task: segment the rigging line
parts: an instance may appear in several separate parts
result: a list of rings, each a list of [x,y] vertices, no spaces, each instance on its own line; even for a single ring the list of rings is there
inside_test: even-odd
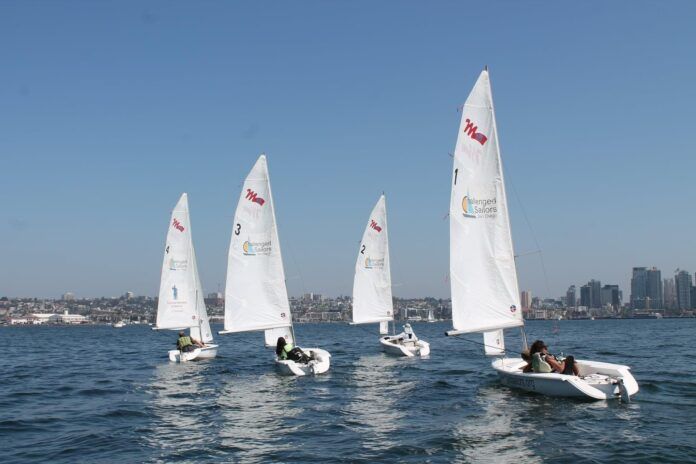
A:
[[[551,295],[548,277],[542,250],[540,246],[535,232],[528,217],[526,210],[520,198],[509,170],[507,168],[503,167],[505,171],[505,175],[510,184],[513,192],[522,212],[538,251],[547,294],[549,296]]]

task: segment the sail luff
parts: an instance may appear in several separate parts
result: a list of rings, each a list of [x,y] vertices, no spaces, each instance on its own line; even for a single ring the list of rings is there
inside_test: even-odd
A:
[[[500,180],[500,187],[502,191],[502,198],[505,203],[505,212],[504,216],[506,224],[507,239],[512,265],[512,273],[514,277],[509,284],[513,286],[512,293],[515,297],[514,304],[517,308],[516,317],[520,322],[520,326],[524,325],[522,310],[520,300],[519,282],[517,276],[514,248],[514,243],[512,239],[512,235],[507,200],[506,185],[498,133],[497,126],[497,122],[494,101],[490,79],[490,74],[486,65],[486,72],[488,76],[488,87],[491,106],[492,120],[497,150],[497,154]]]

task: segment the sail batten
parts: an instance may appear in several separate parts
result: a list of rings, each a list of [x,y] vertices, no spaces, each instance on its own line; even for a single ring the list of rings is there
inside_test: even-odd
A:
[[[386,203],[385,196],[381,195],[371,213],[361,240],[355,267],[355,271],[353,291],[353,323],[360,324],[388,321],[393,320],[393,307],[391,282]]]
[[[463,107],[461,121],[455,150],[451,185],[450,218],[450,276],[452,299],[453,333],[490,332],[523,325],[505,189],[492,96],[488,72],[483,70]]]
[[[225,295],[224,333],[266,330],[292,326],[292,321],[286,286],[271,189],[266,157],[261,155],[245,180],[240,195],[235,213],[228,257],[228,264]]]

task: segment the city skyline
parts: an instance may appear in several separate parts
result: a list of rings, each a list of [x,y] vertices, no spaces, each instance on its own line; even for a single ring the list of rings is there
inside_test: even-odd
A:
[[[696,102],[696,61],[689,44],[696,42],[696,31],[691,27],[696,5],[674,1],[667,11],[613,4],[586,6],[503,4],[482,6],[480,14],[495,21],[470,21],[468,5],[375,4],[360,4],[276,5],[272,14],[257,4],[221,5],[215,11],[194,5],[159,3],[80,4],[79,15],[59,5],[7,2],[0,17],[0,38],[7,46],[0,88],[3,174],[0,191],[5,213],[0,225],[0,295],[50,297],[70,290],[82,296],[118,295],[127,289],[146,296],[157,292],[168,215],[182,191],[190,194],[192,229],[204,292],[223,290],[234,203],[242,180],[261,151],[268,155],[289,295],[315,291],[329,295],[351,294],[357,245],[370,207],[383,190],[387,192],[394,295],[449,297],[447,212],[451,164],[461,106],[484,64],[490,66],[520,288],[551,297],[563,295],[571,283],[579,288],[590,279],[617,284],[628,298],[632,266],[658,267],[668,277],[676,267],[696,271],[696,249],[689,246],[696,219],[689,212],[692,185],[686,173],[696,170],[691,110]]]

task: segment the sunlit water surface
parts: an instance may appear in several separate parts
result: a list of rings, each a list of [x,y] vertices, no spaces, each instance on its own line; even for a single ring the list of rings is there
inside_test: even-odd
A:
[[[480,341],[480,336],[444,338],[448,323],[414,323],[417,334],[431,343],[432,353],[428,359],[402,359],[380,353],[375,326],[297,325],[296,334],[303,345],[326,348],[333,354],[330,373],[317,377],[293,378],[276,375],[270,352],[262,347],[262,335],[254,333],[217,337],[221,349],[216,360],[178,364],[167,362],[166,351],[174,346],[175,336],[172,332],[153,332],[147,327],[0,327],[5,356],[0,359],[3,382],[0,391],[0,445],[4,462],[275,462],[603,462],[696,462],[696,377],[692,343],[696,329],[696,320],[561,321],[555,331],[551,322],[532,322],[527,325],[529,339],[543,338],[553,351],[631,365],[641,389],[631,404],[547,398],[502,387],[479,346],[466,340]],[[518,334],[509,333],[508,347],[519,347]]]

